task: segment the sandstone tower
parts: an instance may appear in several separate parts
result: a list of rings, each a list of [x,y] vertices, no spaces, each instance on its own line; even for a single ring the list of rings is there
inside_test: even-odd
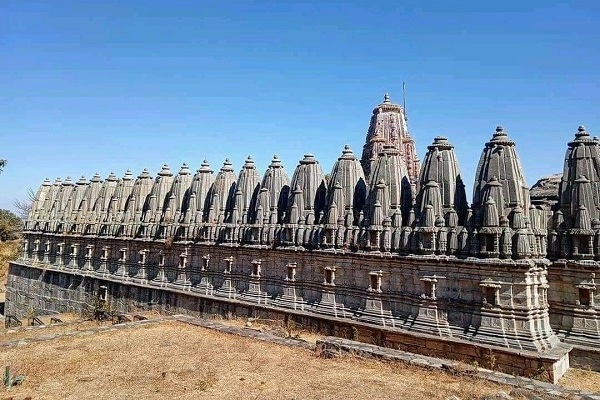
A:
[[[393,146],[398,150],[400,157],[404,160],[410,181],[413,186],[417,183],[419,177],[420,165],[416,152],[415,143],[408,130],[406,114],[404,108],[398,104],[392,103],[388,94],[386,92],[383,102],[376,106],[373,111],[362,155],[361,162],[367,179],[370,180],[372,171],[379,155],[383,150],[385,146]]]

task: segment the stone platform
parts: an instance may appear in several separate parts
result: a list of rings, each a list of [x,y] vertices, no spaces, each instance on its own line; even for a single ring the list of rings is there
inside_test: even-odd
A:
[[[80,312],[90,304],[95,292],[94,288],[109,288],[107,295],[113,310],[128,313],[144,309],[149,310],[158,308],[171,313],[179,313],[192,316],[215,315],[231,315],[293,322],[303,327],[320,333],[423,355],[448,358],[495,369],[508,373],[526,376],[538,376],[555,383],[568,369],[570,346],[560,345],[549,351],[541,352],[514,349],[475,342],[454,337],[444,337],[363,322],[350,318],[339,318],[317,312],[282,308],[267,304],[226,297],[214,296],[192,292],[171,286],[160,287],[137,281],[124,281],[118,277],[99,277],[72,269],[59,271],[51,267],[41,268],[21,263],[11,263],[7,297],[7,312],[18,316],[33,307],[40,313],[61,312],[67,311]]]

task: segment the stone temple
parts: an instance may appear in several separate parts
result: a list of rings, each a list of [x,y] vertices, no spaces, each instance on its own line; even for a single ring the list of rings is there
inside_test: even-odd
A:
[[[96,174],[91,179],[43,181],[25,226],[25,238],[21,257],[11,265],[7,291],[7,314],[22,315],[32,308],[42,312],[80,311],[95,298],[122,312],[152,308],[195,315],[231,313],[292,320],[332,334],[410,351],[481,363],[493,352],[496,367],[519,374],[533,374],[543,368],[554,381],[573,363],[600,368],[600,295],[594,278],[600,264],[600,142],[580,126],[566,148],[563,175],[539,181],[530,192],[515,143],[499,125],[483,146],[469,204],[453,144],[445,137],[435,137],[421,163],[408,130],[404,109],[386,97],[374,108],[360,160],[347,145],[335,163],[328,180],[315,156],[306,154],[290,176],[276,155],[262,176],[249,156],[238,173],[227,159],[216,173],[205,160],[194,173],[186,163],[175,173],[166,163],[154,178],[147,169],[135,176],[129,170],[120,178],[112,173],[104,179]]]

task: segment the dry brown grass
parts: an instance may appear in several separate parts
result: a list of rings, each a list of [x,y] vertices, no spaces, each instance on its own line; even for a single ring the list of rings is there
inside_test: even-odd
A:
[[[225,318],[219,315],[215,315],[210,318],[222,323],[231,326],[249,328],[268,333],[276,336],[283,337],[301,339],[314,345],[318,339],[323,337],[323,335],[301,325],[293,322],[285,322],[281,320],[273,320],[258,318],[244,318],[231,315]]]
[[[497,392],[501,386],[467,377],[449,375],[439,371],[431,371],[396,363],[386,363],[349,357],[338,359],[320,359],[308,350],[290,348],[221,333],[177,322],[168,322],[157,325],[140,326],[133,329],[108,331],[92,335],[63,338],[6,350],[0,353],[0,366],[10,365],[14,373],[27,375],[23,385],[4,392],[0,391],[0,398],[24,399],[28,397],[36,399],[195,399],[200,398],[231,399],[444,399],[454,394],[463,399],[471,399]]]
[[[587,390],[593,392],[600,392],[600,373],[592,371],[571,368],[567,372],[560,380],[560,384],[565,387],[575,389],[580,389]]]

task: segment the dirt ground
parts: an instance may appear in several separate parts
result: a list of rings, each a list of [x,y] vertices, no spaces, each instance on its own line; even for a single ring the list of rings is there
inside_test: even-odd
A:
[[[394,399],[445,399],[454,394],[464,400],[511,389],[480,380],[412,367],[397,363],[386,363],[349,357],[338,359],[323,359],[315,357],[312,351],[286,347],[221,333],[173,321],[122,330],[111,330],[84,336],[66,337],[3,350],[0,354],[0,366],[10,366],[13,373],[27,376],[23,384],[10,390],[0,389],[0,399],[164,399]],[[9,341],[8,334],[0,339]]]

